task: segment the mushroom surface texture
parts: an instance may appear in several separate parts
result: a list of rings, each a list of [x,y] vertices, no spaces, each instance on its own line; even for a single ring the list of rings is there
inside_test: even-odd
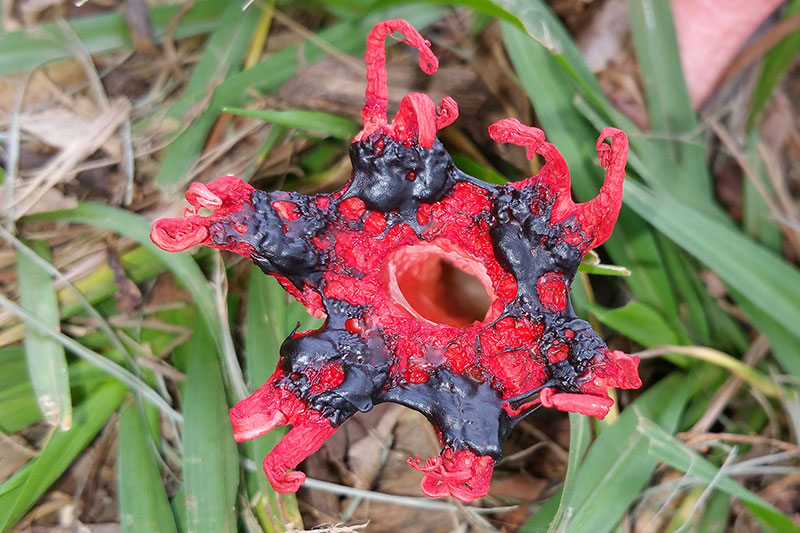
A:
[[[408,459],[411,466],[424,472],[421,491],[432,497],[451,496],[465,502],[487,495],[495,463],[502,458],[501,445],[513,427],[538,405],[603,418],[613,404],[608,387],[639,388],[638,358],[610,350],[588,323],[575,315],[569,299],[570,286],[583,256],[609,238],[619,212],[628,148],[626,134],[612,127],[601,131],[595,148],[607,175],[598,196],[584,204],[572,202],[567,164],[542,131],[507,118],[488,127],[492,139],[525,147],[529,158],[541,155],[546,163],[535,177],[502,185],[487,184],[459,170],[435,135],[459,116],[455,101],[446,97],[438,106],[424,93],[406,94],[393,120],[388,122],[384,40],[397,31],[418,51],[420,68],[432,75],[439,65],[426,40],[405,20],[389,20],[376,25],[367,38],[367,99],[362,110],[363,126],[350,147],[352,179],[338,192],[311,196],[293,192],[257,190],[232,175],[190,186],[183,218],[158,220],[152,227],[151,240],[164,250],[179,251],[200,244],[247,256],[325,324],[318,331],[294,332],[282,343],[278,368],[261,388],[229,410],[236,442],[254,439],[281,425],[293,426],[262,463],[271,484],[278,492],[296,492],[306,476],[294,469],[357,411],[367,411],[379,402],[395,402],[420,412],[435,426],[443,448],[440,457]]]

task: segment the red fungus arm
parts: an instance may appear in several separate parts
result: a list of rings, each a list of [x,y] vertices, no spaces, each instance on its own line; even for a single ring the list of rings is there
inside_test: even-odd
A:
[[[272,486],[277,492],[287,494],[296,492],[306,479],[305,474],[297,470],[288,471],[295,468],[304,460],[319,449],[327,438],[334,434],[337,428],[333,427],[330,422],[316,411],[308,410],[265,458],[263,462],[264,471]]]
[[[323,442],[336,431],[330,421],[282,386],[280,382],[284,377],[284,373],[279,369],[263,386],[250,396],[242,400],[230,409],[229,415],[233,427],[234,439],[238,442],[254,439],[281,425],[293,425],[291,429],[264,459],[263,466],[266,475],[275,490],[282,493],[295,493],[307,477],[300,471],[288,471],[296,468],[304,459],[319,449]]]
[[[165,218],[157,220],[152,227],[150,237],[154,244],[163,250],[173,252],[182,251],[199,244],[228,250],[248,257],[253,248],[245,243],[238,242],[225,246],[218,245],[210,238],[209,229],[212,224],[218,221],[224,221],[231,214],[240,211],[244,205],[250,203],[254,187],[233,176],[223,176],[207,184],[193,182],[185,194],[185,198],[191,207],[184,209],[182,218]],[[208,216],[201,216],[197,214],[199,208],[211,209],[212,213]]]
[[[531,160],[536,152],[544,157],[546,165],[533,179],[543,180],[557,196],[552,215],[551,222],[558,223],[575,214],[583,229],[588,240],[584,245],[586,251],[597,247],[609,238],[621,207],[626,164],[628,151],[628,142],[626,134],[617,128],[609,127],[603,129],[596,143],[596,147],[601,166],[606,169],[605,180],[597,196],[588,202],[576,204],[572,202],[570,192],[570,177],[566,163],[556,148],[544,140],[544,133],[540,129],[523,125],[517,119],[509,118],[498,121],[490,126],[489,131],[491,138],[498,142],[509,143],[528,148],[526,155]],[[603,141],[609,137],[613,140],[611,146]]]
[[[570,177],[567,165],[563,157],[554,145],[545,141],[545,134],[541,129],[524,125],[514,118],[507,118],[493,123],[489,128],[490,137],[497,142],[512,144],[523,147],[527,147],[526,157],[532,160],[537,153],[545,159],[545,165],[536,176],[520,182],[520,186],[527,185],[534,180],[540,180],[547,184],[548,188],[557,195],[551,219],[553,223],[561,222],[573,213],[575,208],[571,198]]]
[[[374,26],[367,39],[367,50],[365,54],[367,84],[365,104],[362,109],[362,116],[365,136],[385,125],[387,120],[386,111],[388,100],[388,94],[386,64],[385,39],[395,32],[402,32],[405,38],[403,42],[419,50],[419,67],[429,75],[435,73],[438,68],[438,60],[430,49],[430,43],[421,36],[417,30],[406,21],[401,19],[395,19],[382,22]]]
[[[605,391],[603,396],[597,395],[569,393],[560,393],[551,388],[544,388],[540,393],[539,400],[544,407],[551,408],[555,408],[562,411],[577,413],[595,417],[601,420],[604,419],[614,402]]]
[[[393,136],[399,140],[410,140],[416,138],[420,145],[427,148],[431,148],[437,133],[436,110],[433,101],[426,95],[419,93],[410,93],[401,100],[400,107],[392,123]]]
[[[367,67],[367,83],[365,103],[362,109],[363,130],[354,137],[354,142],[362,141],[377,131],[385,130],[397,140],[410,143],[415,140],[425,148],[431,149],[437,131],[452,123],[458,116],[457,103],[451,98],[445,96],[438,110],[427,95],[413,92],[402,99],[400,108],[391,125],[387,124],[386,110],[388,101],[385,43],[385,38],[395,32],[402,32],[405,38],[401,41],[419,50],[419,66],[427,74],[432,75],[438,70],[438,60],[431,50],[429,41],[425,40],[413,26],[401,19],[394,19],[377,24],[371,31],[367,40],[367,50],[365,56]]]
[[[620,211],[623,193],[623,184],[628,152],[628,140],[626,134],[617,128],[607,127],[602,130],[596,144],[601,165],[606,169],[605,179],[599,193],[594,199],[576,206],[577,217],[588,234],[594,235],[587,249],[592,249],[602,244],[609,238]],[[603,141],[609,136],[612,140],[611,146]]]

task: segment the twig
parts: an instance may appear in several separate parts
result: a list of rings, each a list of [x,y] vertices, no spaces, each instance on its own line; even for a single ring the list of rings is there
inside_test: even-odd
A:
[[[521,429],[540,440],[547,443],[560,459],[565,463],[567,463],[569,459],[568,451],[566,450],[552,439],[545,433],[527,422],[523,421],[518,424]]]
[[[510,455],[503,458],[503,463],[512,463],[516,461],[524,459],[528,457],[537,451],[541,448],[549,446],[549,442],[538,442],[525,449]]]
[[[129,116],[123,122],[120,129],[122,148],[122,167],[126,185],[123,200],[123,205],[128,206],[132,203],[134,187],[135,163],[135,156],[133,146],[131,128],[131,121]]]
[[[743,383],[743,380],[737,376],[730,376],[715,394],[708,408],[699,421],[690,429],[690,433],[704,433],[708,431],[725,407],[737,392]],[[760,362],[767,353],[770,347],[769,342],[764,335],[759,335],[746,352],[743,358],[743,363],[749,366],[753,366]]]
[[[316,479],[307,478],[303,485],[308,488],[353,497],[360,497],[369,500],[431,510],[438,510],[459,511],[458,506],[449,503],[434,501],[430,499],[396,495],[354,488]],[[502,513],[514,510],[518,506],[507,506],[483,508],[464,506],[464,508],[477,513],[484,514]]]
[[[690,431],[679,433],[675,436],[680,439],[685,441],[687,445],[694,446],[698,443],[706,441],[723,441],[736,442],[750,444],[765,444],[779,448],[792,453],[800,452],[800,446],[787,442],[759,435],[749,435],[730,433],[697,433]]]
[[[14,224],[15,220],[13,207],[15,198],[14,191],[18,169],[20,149],[20,117],[22,105],[27,88],[34,73],[40,65],[35,67],[27,73],[22,81],[14,106],[9,127],[7,146],[7,161],[4,180],[5,196],[6,199],[3,206],[5,211],[4,224],[10,231],[14,231]]]
[[[58,19],[56,23],[63,34],[68,49],[72,54],[83,69],[86,75],[89,85],[90,92],[101,110],[106,111],[110,106],[107,95],[101,81],[100,76],[95,67],[89,51],[79,37],[68,23],[63,19]]]

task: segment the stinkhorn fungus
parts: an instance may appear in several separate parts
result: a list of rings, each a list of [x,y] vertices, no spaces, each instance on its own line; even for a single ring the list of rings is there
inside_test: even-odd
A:
[[[501,444],[514,426],[538,405],[603,418],[613,404],[608,387],[638,388],[637,358],[609,349],[587,322],[575,316],[569,297],[570,286],[583,255],[609,238],[620,208],[628,143],[624,132],[605,127],[595,145],[607,177],[596,199],[575,205],[570,196],[570,179],[565,161],[540,130],[508,118],[492,124],[488,131],[494,140],[526,147],[529,159],[541,154],[546,164],[536,176],[506,185],[489,185],[457,169],[435,134],[454,121],[458,114],[456,102],[447,97],[437,107],[426,94],[405,95],[392,122],[388,123],[384,39],[398,30],[419,53],[420,68],[433,75],[439,64],[423,37],[405,20],[390,20],[375,25],[367,40],[367,100],[362,110],[363,127],[350,147],[352,179],[338,192],[313,196],[284,191],[264,192],[232,176],[190,185],[184,218],[157,220],[150,238],[162,249],[175,252],[200,244],[245,255],[276,280],[314,316],[327,318],[320,330],[293,333],[282,343],[277,370],[259,390],[229,410],[236,442],[257,438],[280,425],[293,426],[262,463],[271,484],[279,493],[295,492],[306,477],[294,469],[357,411],[366,412],[379,402],[395,402],[420,412],[435,426],[444,451],[433,459],[408,459],[411,466],[423,472],[422,491],[431,497],[450,496],[466,502],[487,494],[494,466],[502,456]],[[441,280],[454,271],[475,282],[485,291],[485,307],[460,305]],[[201,217],[197,208],[205,208],[212,213]]]

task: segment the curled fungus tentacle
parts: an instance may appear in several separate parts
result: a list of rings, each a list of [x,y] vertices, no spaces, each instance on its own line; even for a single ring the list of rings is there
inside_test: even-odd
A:
[[[412,93],[403,98],[400,108],[391,125],[387,124],[388,91],[386,66],[385,39],[395,32],[401,32],[405,38],[399,40],[419,50],[419,65],[422,71],[431,76],[438,70],[438,60],[430,48],[430,42],[426,40],[406,20],[396,19],[377,24],[368,35],[365,59],[367,66],[367,83],[365,101],[362,111],[363,129],[355,137],[355,141],[361,141],[378,131],[385,131],[398,141],[409,143],[415,140],[423,147],[431,149],[437,131],[452,123],[458,116],[457,103],[451,98],[445,97],[438,110],[428,96],[420,93]]]

